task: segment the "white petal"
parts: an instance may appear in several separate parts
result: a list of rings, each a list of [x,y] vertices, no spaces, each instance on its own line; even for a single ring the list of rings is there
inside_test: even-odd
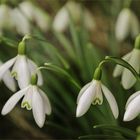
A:
[[[40,128],[43,127],[45,120],[45,113],[43,101],[42,97],[40,95],[38,90],[36,86],[33,86],[33,92],[32,103],[33,115],[35,120],[37,124]]]
[[[35,14],[34,15],[35,21],[38,26],[42,31],[46,31],[49,27],[49,24],[50,20],[49,15],[42,10],[43,9],[36,8],[35,10]]]
[[[140,91],[138,91],[136,92],[129,97],[127,101],[125,109],[126,108],[127,108],[130,102],[137,97],[140,93]]]
[[[16,65],[16,69],[15,70],[17,74],[17,78],[20,89],[22,89],[28,86],[30,82],[30,77],[31,79],[30,75],[28,65],[26,56],[22,55],[19,55],[17,59]]]
[[[102,84],[102,87],[103,93],[105,96],[108,102],[113,114],[115,118],[118,118],[119,112],[117,103],[113,95],[107,87]]]
[[[100,83],[96,85],[96,93],[93,100],[92,104],[94,105],[99,104],[100,106],[103,102],[103,98],[101,86],[101,82],[98,82]]]
[[[33,20],[34,10],[34,5],[30,2],[28,1],[24,1],[20,3],[19,6],[20,9],[23,13],[28,19]]]
[[[93,31],[96,25],[95,21],[92,14],[86,9],[85,8],[84,14],[85,15],[83,15],[85,20],[84,20],[86,28],[90,31]]]
[[[22,97],[26,92],[28,90],[29,86],[19,91],[10,97],[10,98],[6,103],[3,108],[1,114],[4,115],[8,114],[15,106],[17,103]]]
[[[86,113],[89,108],[91,105],[93,101],[95,94],[96,96],[96,91],[97,81],[94,80],[90,86],[88,88],[83,94],[80,98],[78,103],[76,113],[76,117],[79,117]]]
[[[38,67],[32,60],[28,59],[28,64],[30,71],[31,74],[34,74],[36,71]],[[43,85],[43,79],[42,74],[40,70],[37,71],[38,79],[38,83],[36,83],[40,86]]]
[[[58,12],[54,19],[53,26],[54,30],[60,32],[62,32],[67,28],[69,20],[69,17],[67,9],[64,7],[59,11]]]
[[[12,66],[16,59],[16,57],[15,57],[11,59],[2,65],[0,67],[0,78],[1,80],[3,76],[6,71]]]
[[[4,28],[8,29],[6,28],[12,28],[13,26],[13,24],[11,20],[10,14],[12,10],[9,6],[5,4],[1,4],[0,7],[0,29]]]
[[[44,105],[44,109],[46,114],[50,115],[52,110],[51,107],[50,101],[49,100],[46,94],[40,89],[39,88],[39,92],[42,97]]]
[[[127,69],[125,68],[122,75],[122,84],[125,89],[129,89],[130,88],[135,84],[136,80],[136,79],[132,73]],[[131,57],[128,63],[139,73],[140,69],[140,65],[139,61],[140,59],[140,50],[137,49],[133,49]]]
[[[129,103],[127,107],[126,111],[124,115],[124,119],[122,120],[126,121],[130,121],[134,119],[140,112],[140,95],[139,95]]]
[[[116,38],[120,41],[124,40],[128,35],[130,31],[131,25],[131,11],[128,9],[123,9],[120,13],[117,20],[115,30]]]
[[[16,90],[16,83],[14,79],[11,75],[10,71],[8,70],[7,70],[4,75],[3,78],[3,80],[5,84],[11,91],[15,92]]]
[[[31,33],[30,32],[30,24],[28,20],[18,8],[14,8],[16,9],[13,9],[11,13],[12,19],[15,25],[15,27],[18,33],[23,35]]]
[[[116,66],[113,72],[113,76],[116,77],[120,76],[122,73],[124,69],[124,67],[119,65],[116,65]],[[132,52],[131,52],[127,54],[122,57],[123,60],[128,61],[129,61],[129,60],[131,56]]]
[[[80,91],[77,98],[77,105],[78,103],[80,98],[90,85],[92,82],[90,82],[84,86]]]

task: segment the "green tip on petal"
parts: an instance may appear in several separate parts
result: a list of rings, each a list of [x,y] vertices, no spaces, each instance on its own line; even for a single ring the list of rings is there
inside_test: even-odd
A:
[[[24,41],[21,41],[18,46],[18,54],[21,55],[25,55],[26,51],[26,46]]]
[[[11,74],[13,78],[15,78],[17,81],[17,76],[18,78],[17,73],[18,72],[13,71]]]
[[[102,102],[99,98],[96,98],[95,100],[94,98],[93,105],[99,104],[97,105],[100,105],[102,104]]]
[[[135,49],[140,49],[140,35],[138,35],[135,40]]]
[[[26,108],[27,110],[31,110],[32,108],[28,102],[26,101],[22,103],[21,106],[22,108]]]
[[[93,79],[97,80],[101,80],[102,72],[101,68],[99,67],[98,66],[95,70],[94,74]]]
[[[35,74],[31,76],[31,84],[33,85],[37,85],[38,78],[39,77]]]

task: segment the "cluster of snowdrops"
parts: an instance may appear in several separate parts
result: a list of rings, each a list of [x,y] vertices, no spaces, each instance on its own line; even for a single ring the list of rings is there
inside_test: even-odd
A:
[[[39,127],[43,127],[45,120],[46,114],[50,115],[52,110],[50,102],[45,92],[41,90],[40,86],[43,85],[43,78],[41,70],[47,68],[47,65],[44,64],[44,66],[38,67],[34,61],[28,58],[26,51],[26,41],[32,37],[29,35],[25,35],[21,41],[18,46],[18,52],[17,56],[11,59],[4,63],[1,62],[0,69],[0,78],[11,91],[15,92],[6,103],[2,109],[1,114],[4,115],[8,114],[14,108],[18,102],[22,99],[21,107],[28,110],[32,110],[35,121]],[[134,48],[131,52],[120,58],[110,56],[106,56],[105,59],[100,62],[94,73],[92,81],[88,83],[81,89],[77,98],[77,102],[76,117],[80,117],[87,112],[91,105],[102,105],[104,96],[108,102],[113,115],[117,120],[119,113],[119,111],[117,103],[113,95],[109,89],[101,82],[102,74],[102,69],[107,62],[113,62],[117,64],[114,70],[113,74],[114,78],[121,75],[121,80],[122,86],[126,89],[130,89],[135,84],[137,80],[140,80],[139,74],[140,68],[140,62],[139,64],[140,56],[140,35],[136,37]],[[124,121],[129,121],[134,119],[139,113],[140,95],[140,90],[130,96],[126,104],[126,111],[124,115]],[[16,83],[18,83],[20,90],[16,92]]]

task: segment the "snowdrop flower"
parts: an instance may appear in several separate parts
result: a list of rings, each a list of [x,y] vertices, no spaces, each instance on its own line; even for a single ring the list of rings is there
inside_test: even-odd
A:
[[[26,87],[23,89],[19,91],[12,96],[11,97],[6,103],[3,108],[1,114],[4,115],[8,114],[15,106],[22,97],[24,96],[23,101],[22,99],[21,107],[23,108],[27,108],[25,109],[30,110],[32,109],[33,114],[35,121],[40,128],[43,127],[45,120],[46,114],[49,115],[51,114],[51,107],[50,102],[46,94],[38,87],[37,82],[37,76],[35,75],[33,75],[31,79],[31,84]]]
[[[4,29],[2,28],[7,28],[5,29],[13,27],[13,21],[12,23],[11,12],[12,10],[9,6],[2,4],[0,6],[0,30]]]
[[[80,4],[77,3],[72,1],[67,2],[60,10],[59,10],[54,19],[53,24],[53,29],[56,31],[61,32],[65,31],[69,24],[69,11],[70,13],[70,14],[74,22],[77,23],[80,21],[81,17],[81,9],[82,11]],[[93,18],[91,13],[86,9],[84,9],[84,17],[85,27],[87,27],[87,29],[92,30],[93,30],[95,26],[95,22]]]
[[[126,121],[130,121],[137,117],[138,116],[140,112],[140,107],[139,109],[140,103],[140,91],[135,92],[133,95],[130,96],[126,104],[126,111],[124,115],[124,119],[122,120]]]
[[[117,118],[119,113],[117,103],[113,95],[108,88],[105,85],[104,86],[100,80],[101,78],[101,69],[97,68],[94,74],[94,79],[89,83],[84,86],[81,90],[78,96],[77,101],[77,105],[76,116],[79,117],[85,114],[90,107],[92,103],[94,105],[99,104],[100,106],[103,102],[103,93],[106,98],[108,102],[113,114],[115,118]]]
[[[36,10],[36,14],[34,14],[34,19],[39,28],[43,31],[45,31],[49,29],[50,24],[50,20],[49,15],[42,10],[43,9],[36,8],[35,12]]]
[[[11,72],[13,76],[17,79],[19,87],[21,88],[19,89],[22,89],[28,86],[30,81],[31,74],[34,74],[36,71],[37,65],[25,55],[25,41],[24,43],[23,41],[19,43],[18,50],[18,55],[15,57],[11,59],[2,65],[1,64],[0,71],[0,79],[2,79],[6,71],[10,69],[11,67],[12,69],[12,71]],[[38,71],[38,75],[39,81],[38,79],[38,84],[41,85],[43,84],[43,81],[42,76],[40,71]]]
[[[0,78],[0,82],[2,80],[7,87],[12,91],[15,92],[16,90],[16,84],[14,79],[11,74],[9,70],[8,70],[4,73],[3,77]],[[0,68],[2,64],[2,63],[0,60]]]
[[[32,3],[28,1],[23,1],[23,2],[19,4],[19,8],[22,12],[28,19],[33,20],[33,15],[34,17],[33,9],[35,13],[34,7]]]
[[[115,77],[122,75],[122,77],[121,82],[123,86],[125,89],[129,89],[136,83],[136,79],[132,73],[127,69],[119,65],[117,65],[114,70],[113,75]],[[139,64],[140,56],[140,48],[139,50],[140,44],[140,37],[139,35],[136,39],[135,44],[135,48],[129,53],[122,57],[122,59],[123,59],[129,63],[136,71],[137,72],[139,73],[140,69],[140,62]]]
[[[30,19],[30,20],[35,22],[42,31],[46,31],[49,27],[50,21],[49,15],[46,13],[41,9],[32,4],[31,2],[27,1],[22,1],[24,2],[20,3],[19,8],[22,12],[26,18]]]
[[[14,25],[15,28],[18,33],[23,35],[28,34],[32,31],[30,31],[31,29],[30,28],[30,24],[28,20],[22,13],[18,8],[16,8],[12,10],[12,14],[11,14]]]
[[[117,39],[120,41],[124,40],[127,36],[128,38],[129,33],[132,37],[133,38],[135,38],[137,34],[138,36],[139,32],[139,23],[138,19],[134,13],[130,9],[126,8],[122,10],[119,15],[116,23],[115,32]]]

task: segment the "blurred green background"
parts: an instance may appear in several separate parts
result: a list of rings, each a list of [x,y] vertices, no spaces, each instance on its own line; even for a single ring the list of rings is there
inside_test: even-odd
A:
[[[105,85],[113,92],[118,104],[120,113],[119,117],[116,121],[113,116],[106,100],[105,99],[102,105],[91,106],[90,110],[83,116],[77,119],[75,114],[76,110],[76,99],[80,90],[68,80],[68,77],[56,72],[43,70],[44,84],[42,88],[47,94],[51,102],[52,108],[52,114],[46,117],[46,121],[44,127],[41,129],[38,128],[33,119],[32,112],[21,108],[19,103],[13,111],[6,116],[0,116],[0,139],[42,139],[40,138],[49,139],[78,139],[76,138],[105,139],[107,140],[112,139],[120,140],[118,139],[136,139],[137,136],[136,129],[140,124],[139,117],[130,122],[122,122],[125,109],[125,103],[130,95],[140,88],[139,84],[130,90],[124,90],[120,83],[120,78],[113,78],[112,75],[114,64],[107,64],[104,69],[102,80]],[[120,12],[128,2],[128,0],[75,0],[81,7],[81,9],[87,9],[92,15],[95,22],[95,26],[93,30],[87,30],[84,25],[84,10],[81,10],[81,17],[79,22],[75,24],[71,14],[69,18],[69,26],[63,33],[56,32],[51,26],[55,17],[58,12],[69,0],[30,0],[31,3],[44,11],[50,19],[48,29],[43,31],[38,27],[36,23],[29,20],[32,29],[31,34],[46,41],[42,41],[36,38],[27,41],[27,56],[32,59],[40,66],[46,62],[50,62],[66,70],[77,82],[82,88],[87,82],[92,81],[93,73],[99,62],[107,55],[112,55],[120,57],[130,51],[134,45],[134,39],[129,36],[124,40],[120,42],[118,42],[115,36],[115,26],[116,20]],[[0,60],[4,62],[17,55],[17,46],[23,36],[12,29],[5,28],[0,38]],[[1,110],[6,101],[13,93],[7,89],[1,81],[0,86],[0,110]],[[132,0],[129,8],[135,13],[138,19],[140,18],[140,0]],[[1,0],[2,5],[4,3],[14,9],[23,1],[19,0]]]

